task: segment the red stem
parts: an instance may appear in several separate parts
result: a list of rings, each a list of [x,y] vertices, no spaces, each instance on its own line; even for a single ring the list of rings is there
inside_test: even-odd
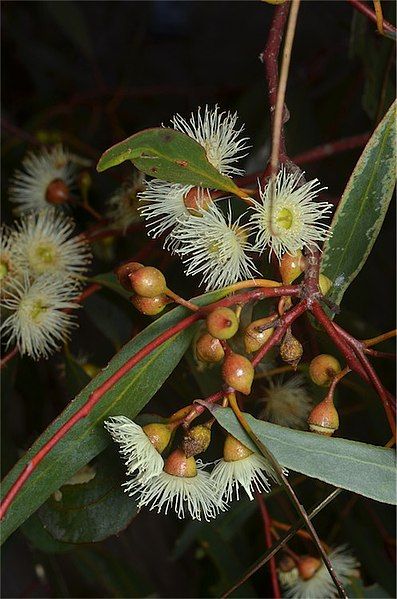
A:
[[[288,2],[285,3],[275,8],[271,27],[263,53],[261,54],[261,58],[264,64],[266,77],[268,85],[268,92],[269,106],[271,118],[271,128],[273,131],[273,125],[275,109],[276,104],[279,78],[278,75],[278,59],[286,23],[290,7]],[[286,158],[284,132],[282,127],[280,139],[280,147],[279,158],[280,162],[284,162]],[[285,122],[287,113],[284,106],[283,123]]]
[[[271,526],[271,522],[265,502],[263,497],[259,492],[256,497],[259,505],[262,518],[263,522],[265,537],[266,544],[266,548],[269,549],[272,545]],[[271,577],[273,592],[273,599],[281,599],[281,595],[277,573],[275,558],[276,557],[272,556],[269,561],[269,566]]]
[[[347,0],[353,7],[364,15],[370,20],[377,25],[377,20],[375,12],[371,9],[365,4],[359,0]],[[396,37],[397,29],[390,23],[383,18],[383,26],[384,32],[390,33],[395,40]]]
[[[370,133],[366,133],[347,137],[342,139],[317,146],[305,152],[303,152],[291,158],[293,163],[300,165],[321,160],[337,153],[361,147],[366,144],[370,137]]]

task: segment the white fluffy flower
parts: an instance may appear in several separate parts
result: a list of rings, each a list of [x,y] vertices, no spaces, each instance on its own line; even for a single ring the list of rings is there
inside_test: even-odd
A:
[[[209,162],[218,170],[223,174],[229,176],[243,174],[242,170],[235,167],[234,164],[246,155],[246,151],[250,146],[247,145],[248,138],[239,138],[244,128],[236,129],[237,119],[237,113],[232,113],[220,110],[218,104],[212,110],[206,105],[203,115],[199,107],[197,114],[192,113],[189,120],[185,120],[181,115],[177,114],[172,118],[171,123],[175,129],[186,134],[195,140],[204,147]]]
[[[309,413],[312,407],[312,400],[305,388],[304,383],[304,379],[301,375],[297,375],[284,382],[281,380],[276,382],[270,381],[265,393],[265,397],[259,400],[260,403],[266,404],[258,417],[282,426],[298,429],[308,428],[306,422]]]
[[[69,337],[71,328],[76,325],[73,321],[73,317],[63,310],[79,307],[75,302],[78,292],[78,287],[72,279],[64,279],[54,274],[44,274],[31,283],[26,274],[23,281],[15,280],[8,286],[6,298],[2,301],[2,306],[11,312],[3,322],[0,330],[8,339],[8,346],[15,342],[20,353],[29,355],[35,359],[46,357],[59,347]]]
[[[284,581],[284,587],[283,596],[293,599],[331,599],[337,595],[337,591],[333,582],[324,563],[318,560],[319,564],[318,568],[310,578],[304,579],[301,575],[297,578],[288,581]],[[353,577],[357,576],[359,564],[355,557],[348,551],[346,550],[346,546],[340,546],[330,551],[328,556],[334,568],[336,574],[338,578],[343,585],[347,585]],[[299,569],[302,569],[299,564]]]
[[[147,182],[145,191],[139,193],[139,200],[144,204],[139,207],[140,214],[145,218],[148,232],[151,237],[156,238],[178,225],[191,215],[185,205],[184,200],[185,196],[193,187],[169,183],[158,179],[154,179]],[[165,246],[174,245],[168,237]]]
[[[257,272],[252,259],[246,254],[251,248],[248,238],[247,226],[240,224],[241,216],[233,224],[230,204],[226,218],[215,203],[211,203],[206,210],[200,210],[199,216],[192,216],[180,224],[170,236],[178,242],[176,253],[181,256],[186,268],[185,275],[192,275],[201,274],[201,282],[205,284],[207,290],[225,287],[243,279],[252,278],[253,273]]]
[[[12,239],[15,262],[19,268],[28,271],[35,276],[45,273],[56,273],[63,276],[74,274],[81,275],[85,273],[91,257],[88,244],[79,236],[71,237],[74,227],[74,221],[51,207],[36,214],[34,213],[23,217],[17,227]]]
[[[121,229],[125,232],[128,227],[141,219],[138,210],[138,193],[143,191],[145,187],[143,176],[141,173],[135,173],[132,179],[125,182],[122,186],[117,189],[107,202],[108,209],[106,215],[114,226]]]
[[[126,491],[130,496],[138,495],[138,507],[150,506],[150,510],[157,510],[157,514],[163,511],[166,515],[170,509],[174,510],[179,518],[184,518],[188,514],[194,519],[201,520],[203,517],[206,521],[216,517],[219,512],[225,509],[224,503],[218,498],[215,486],[208,473],[202,464],[196,462],[193,457],[187,458],[181,450],[174,450],[165,462],[164,469],[158,476],[150,478],[136,479],[126,483]]]
[[[123,457],[127,468],[127,475],[130,476],[138,472],[142,480],[157,476],[163,471],[164,461],[159,452],[149,438],[144,429],[128,418],[124,416],[119,416],[115,417],[111,417],[103,424],[112,437],[113,441],[119,444],[120,448],[120,453]]]
[[[9,191],[10,201],[16,204],[15,211],[20,214],[24,212],[33,211],[39,211],[48,206],[48,198],[47,193],[50,183],[55,181],[62,182],[65,186],[65,191],[70,190],[75,182],[75,166],[71,160],[71,156],[60,144],[49,150],[44,148],[37,153],[31,152],[25,157],[22,163],[24,169],[16,171],[13,177]]]
[[[250,500],[254,500],[254,492],[270,492],[270,485],[268,476],[276,480],[274,472],[271,466],[265,458],[261,455],[252,451],[231,435],[227,435],[224,446],[223,457],[215,466],[211,474],[211,477],[218,491],[219,496],[224,498],[226,502],[232,501],[234,494],[238,500],[240,496],[240,486],[244,489]]]
[[[11,231],[5,227],[0,227],[0,275],[1,295],[4,293],[8,285],[16,275],[18,271],[15,264],[11,239]]]
[[[301,180],[304,174],[288,173],[283,166],[276,176],[273,205],[271,201],[272,195],[272,182],[268,183],[264,189],[260,188],[260,201],[253,200],[251,221],[256,233],[255,250],[262,252],[269,246],[271,255],[273,251],[280,260],[283,253],[295,254],[298,250],[324,240],[329,236],[329,226],[321,221],[330,213],[331,205],[326,202],[316,202],[315,198],[323,188],[319,188],[319,181],[315,179],[302,185]]]

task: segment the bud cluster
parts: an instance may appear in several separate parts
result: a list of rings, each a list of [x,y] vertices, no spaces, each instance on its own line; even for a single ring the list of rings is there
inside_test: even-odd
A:
[[[162,311],[169,301],[166,295],[167,286],[165,278],[161,271],[154,267],[149,266],[145,266],[137,262],[127,261],[116,268],[115,273],[120,283],[126,290],[134,292],[131,301],[135,308],[143,314],[151,316],[157,315]]]

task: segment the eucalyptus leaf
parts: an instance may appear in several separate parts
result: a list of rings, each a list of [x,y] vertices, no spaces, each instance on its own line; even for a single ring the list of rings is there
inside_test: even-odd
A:
[[[152,397],[176,366],[189,345],[195,330],[194,326],[175,335],[142,360],[106,392],[99,402],[62,437],[55,446],[41,461],[18,493],[3,520],[2,535],[3,541],[35,511],[48,497],[68,480],[74,473],[100,453],[109,444],[109,435],[104,431],[103,422],[108,415],[125,415],[133,419]],[[188,312],[185,308],[178,307],[156,320],[120,350],[109,363],[83,390],[50,425],[14,467],[4,480],[2,486],[2,498],[6,495],[19,475],[44,444],[86,403],[92,392],[102,384],[128,360],[155,338],[187,316]],[[204,305],[221,299],[225,294],[224,289],[201,296],[194,301],[199,305]]]
[[[339,438],[327,437],[312,433],[294,430],[258,420],[247,414],[246,418],[253,431],[271,452],[282,466],[311,477],[384,503],[396,504],[396,486],[395,451],[385,448]],[[209,409],[220,425],[251,449],[257,451],[256,447],[239,423],[232,410],[200,401]]]
[[[341,199],[332,222],[332,235],[324,244],[321,270],[333,283],[327,297],[338,305],[341,301],[344,293],[363,267],[378,236],[392,196],[395,183],[396,149],[395,123],[396,115],[396,102],[394,102],[383,119],[375,130],[358,161]]]
[[[204,147],[187,135],[173,129],[160,127],[148,129],[142,131],[113,146],[102,155],[96,168],[100,172],[129,160],[141,171],[150,176],[170,182],[222,190],[238,195],[243,194],[230,178],[221,174],[208,160]]]
[[[38,511],[38,516],[48,533],[55,539],[64,543],[90,543],[100,541],[125,529],[137,513],[136,501],[123,492],[122,484],[125,479],[125,472],[122,462],[118,458],[116,448],[110,447],[101,454],[91,467],[93,478],[79,484],[64,484],[59,491],[52,495]]]

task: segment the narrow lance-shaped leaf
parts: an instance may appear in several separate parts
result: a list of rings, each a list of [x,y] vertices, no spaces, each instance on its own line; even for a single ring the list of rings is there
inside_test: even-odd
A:
[[[312,433],[299,431],[260,421],[247,414],[246,418],[253,431],[272,453],[281,465],[295,471],[379,501],[392,504],[396,504],[395,473],[395,456],[393,450],[339,438],[330,438]],[[205,403],[221,426],[251,449],[257,451],[256,447],[242,428],[231,409]]]
[[[331,300],[339,304],[346,290],[365,264],[381,228],[392,196],[395,183],[396,151],[395,121],[396,117],[396,103],[395,101],[374,132],[366,146],[353,172],[342,197],[332,223],[332,236],[325,242],[321,270],[334,283],[328,295]]]
[[[104,449],[109,442],[109,435],[103,430],[103,422],[108,415],[125,415],[133,419],[160,387],[178,363],[186,350],[194,333],[195,326],[174,336],[148,355],[107,391],[86,417],[79,420],[44,458],[33,472],[14,500],[3,520],[2,533],[3,541],[39,507],[43,502],[78,470]],[[64,411],[44,432],[29,450],[19,461],[4,480],[2,486],[2,496],[4,497],[18,476],[37,452],[87,401],[91,393],[102,384],[130,358],[166,330],[173,326],[188,314],[186,309],[178,307],[155,321],[119,351],[110,362],[82,391],[67,407]],[[221,290],[198,297],[195,301],[199,305],[204,305],[218,300],[225,295],[225,291]]]
[[[129,160],[140,170],[150,176],[170,182],[221,190],[241,196],[246,197],[246,194],[241,191],[230,178],[220,173],[208,160],[204,147],[187,135],[171,128],[151,128],[140,132],[113,146],[102,155],[96,168],[100,172]]]

